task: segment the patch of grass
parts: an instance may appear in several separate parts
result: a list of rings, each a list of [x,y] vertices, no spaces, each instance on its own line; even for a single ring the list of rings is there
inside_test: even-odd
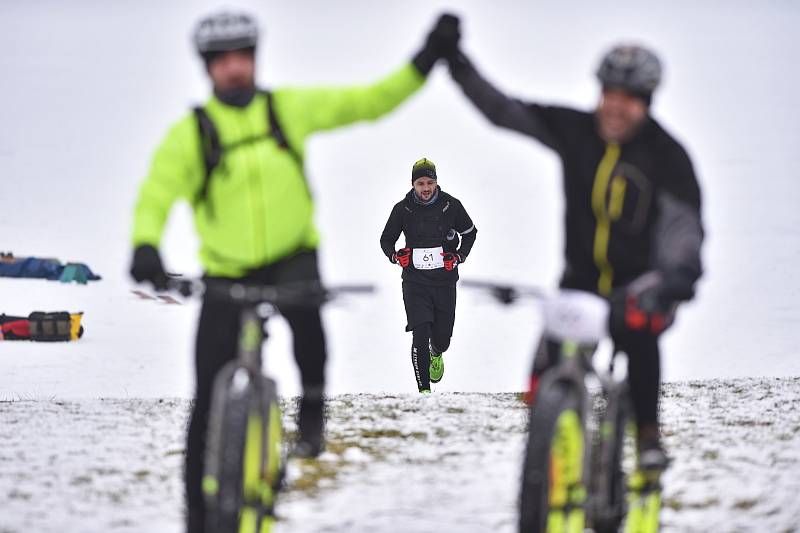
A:
[[[765,420],[742,419],[738,420],[729,420],[724,423],[729,426],[744,427],[769,427],[775,424],[771,421]]]
[[[29,493],[20,491],[16,489],[14,489],[9,492],[8,497],[10,499],[14,499],[27,501],[32,499],[32,495]]]
[[[70,485],[75,486],[86,485],[90,484],[93,480],[89,477],[87,476],[77,476],[70,481]]]
[[[670,498],[665,498],[662,503],[662,506],[678,512],[685,509],[700,510],[718,506],[720,502],[717,498],[709,498],[704,500],[688,502],[685,502],[675,496]]]
[[[702,455],[703,460],[717,460],[719,457],[719,452],[716,450],[705,450]]]
[[[184,455],[185,453],[185,449],[181,448],[182,449],[177,449],[169,450],[164,454],[165,456]]]
[[[323,480],[335,480],[343,462],[341,461],[327,461],[323,462],[314,460],[304,460],[301,466],[302,470],[302,474],[292,482],[288,488],[289,491],[297,491],[315,494]]]
[[[360,429],[360,437],[371,439],[382,438],[417,439],[420,440],[425,440],[428,438],[428,434],[424,432],[418,432],[404,433],[398,430],[390,429],[378,429],[374,430],[368,429]]]
[[[752,499],[745,499],[741,500],[737,500],[733,505],[734,509],[744,510],[748,510],[754,507],[758,502],[758,500]]]
[[[101,476],[106,476],[117,475],[121,473],[121,471],[115,468],[92,468],[91,471]]]
[[[436,428],[435,430],[435,434],[437,438],[444,439],[450,436],[451,434],[450,432],[442,428]]]
[[[288,488],[289,492],[298,491],[314,495],[321,489],[335,487],[335,482],[339,474],[352,463],[343,458],[348,449],[356,448],[376,459],[382,459],[383,455],[378,449],[351,441],[332,438],[325,443],[325,454],[337,456],[333,459],[318,460],[314,459],[304,460],[296,460],[301,472],[300,476],[292,481]]]

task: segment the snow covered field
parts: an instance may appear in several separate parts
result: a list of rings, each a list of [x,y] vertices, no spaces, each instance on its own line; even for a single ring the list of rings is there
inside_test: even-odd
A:
[[[280,497],[278,532],[510,532],[515,531],[517,488],[527,413],[515,394],[470,394],[444,393],[425,398],[406,395],[347,394],[334,397],[329,404],[329,450],[316,462],[290,465],[290,489]],[[172,533],[181,532],[183,432],[188,409],[187,400],[132,399],[62,400],[40,399],[0,403],[0,500],[5,500],[0,518],[0,533],[81,533],[94,531]],[[800,477],[800,378],[678,382],[665,384],[662,402],[665,442],[675,462],[665,476],[663,532],[800,532]],[[294,402],[287,401],[285,411],[287,430],[293,431]]]

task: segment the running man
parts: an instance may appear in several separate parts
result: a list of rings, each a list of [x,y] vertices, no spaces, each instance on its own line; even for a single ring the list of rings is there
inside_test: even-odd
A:
[[[455,320],[456,296],[456,283],[458,279],[458,266],[465,261],[476,239],[477,229],[459,200],[442,190],[438,185],[435,164],[424,157],[414,164],[412,170],[412,189],[393,208],[380,239],[381,248],[389,260],[402,268],[402,290],[407,319],[406,331],[413,332],[411,358],[419,393],[430,394],[430,384],[441,381],[444,371],[443,354],[449,347]],[[395,251],[395,244],[402,232],[405,236],[405,247]]]

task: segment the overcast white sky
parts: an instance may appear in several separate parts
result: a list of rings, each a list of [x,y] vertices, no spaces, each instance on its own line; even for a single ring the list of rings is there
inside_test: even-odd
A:
[[[799,374],[797,261],[800,255],[798,161],[800,112],[797,105],[800,5],[790,1],[738,2],[498,2],[460,2],[451,10],[462,16],[463,46],[486,76],[506,91],[524,99],[592,108],[599,92],[592,74],[601,53],[618,40],[639,40],[658,50],[665,64],[665,83],[654,99],[653,114],[684,143],[694,161],[704,195],[706,273],[696,302],[686,307],[665,340],[665,378]],[[45,285],[47,294],[15,280],[0,281],[0,312],[27,313],[36,304],[79,302],[87,311],[87,331],[107,334],[108,342],[132,340],[124,318],[141,310],[126,298],[131,208],[151,155],[169,125],[208,94],[204,72],[191,47],[190,34],[198,16],[219,5],[212,2],[2,2],[0,16],[7,23],[0,35],[0,118],[0,249],[85,262],[105,276],[104,282],[74,291]],[[395,113],[373,125],[361,125],[314,137],[308,149],[307,170],[318,200],[317,219],[323,234],[323,270],[329,281],[373,281],[383,290],[376,298],[329,317],[333,347],[332,388],[343,391],[368,387],[404,390],[412,385],[397,274],[379,252],[377,239],[392,205],[408,190],[410,164],[423,154],[438,163],[441,186],[462,200],[481,232],[462,275],[554,286],[561,268],[562,229],[560,167],[553,154],[529,139],[493,128],[469,105],[440,66],[423,89]],[[257,16],[265,32],[259,51],[259,79],[265,86],[356,83],[374,80],[408,60],[447,1],[319,2],[238,2]],[[520,390],[537,327],[532,309],[501,310],[462,290],[451,359],[470,362],[454,364],[452,388]],[[171,269],[196,272],[195,241],[186,208],[177,208],[163,246]],[[147,339],[175,336],[181,362],[189,358],[192,319],[142,315],[150,334],[137,340],[137,349],[154,354],[164,347]],[[95,353],[131,344],[91,344],[87,335],[82,353],[91,369]],[[41,352],[6,345],[1,350],[14,365]],[[185,383],[173,384],[152,394],[184,394]],[[503,374],[485,378],[500,360]],[[277,326],[277,346],[286,334]]]

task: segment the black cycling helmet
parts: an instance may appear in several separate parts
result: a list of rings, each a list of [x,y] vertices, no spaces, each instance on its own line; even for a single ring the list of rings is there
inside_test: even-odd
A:
[[[635,45],[618,45],[609,51],[603,58],[597,70],[596,74],[603,87],[617,87],[643,97],[649,102],[650,97],[661,81],[662,71],[661,62],[653,52],[641,46]]]
[[[245,13],[239,12],[227,12],[223,11],[205,17],[198,24],[194,33],[194,40],[198,53],[207,59],[216,53],[252,48],[256,47],[259,34],[257,25],[253,17]]]

